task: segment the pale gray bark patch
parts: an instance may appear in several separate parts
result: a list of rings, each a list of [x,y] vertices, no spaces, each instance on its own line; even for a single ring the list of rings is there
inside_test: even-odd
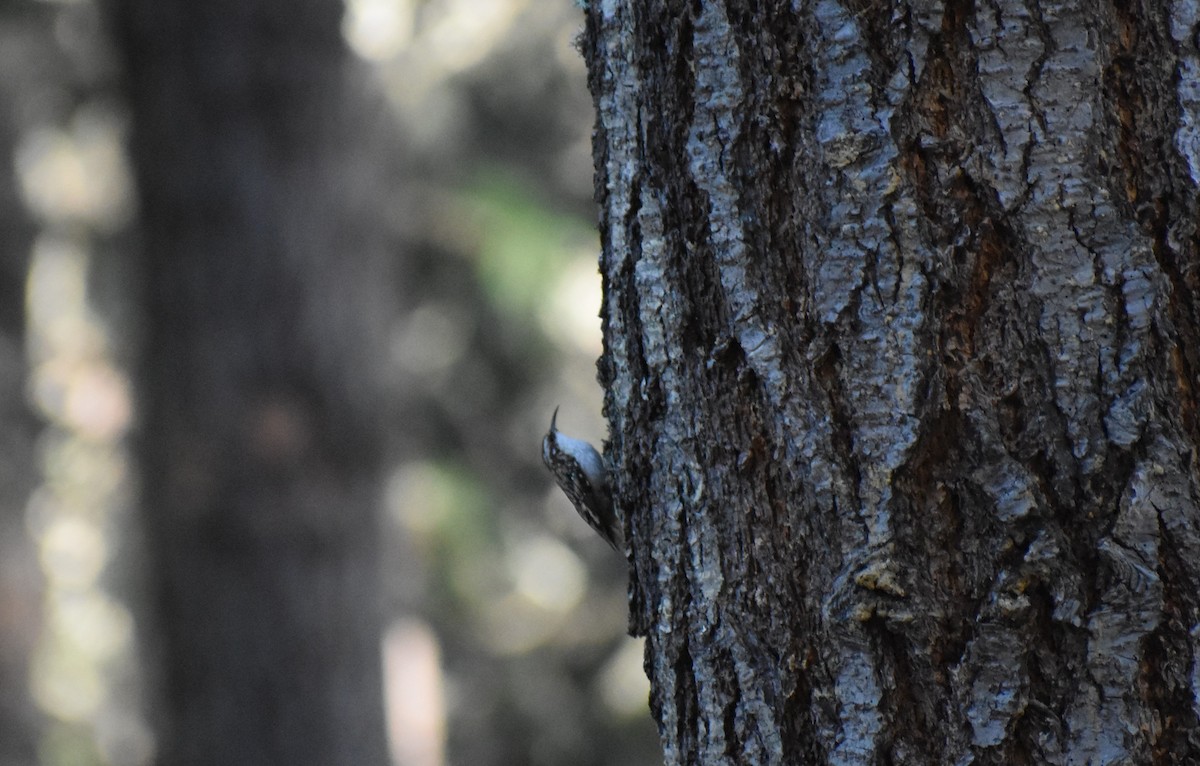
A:
[[[1065,418],[1074,456],[1082,460],[1085,473],[1104,469],[1106,401],[1118,400],[1114,422],[1132,430],[1124,413],[1137,409],[1137,379],[1126,370],[1139,360],[1149,324],[1146,307],[1162,300],[1162,286],[1146,278],[1154,268],[1148,244],[1115,209],[1105,180],[1087,159],[1094,157],[1097,140],[1099,105],[1080,92],[1095,92],[1089,84],[1100,76],[1100,55],[1092,11],[1055,3],[1043,9],[1054,35],[1049,44],[1051,51],[1029,91],[1042,127],[1030,152],[1029,178],[1037,208],[1020,217],[1033,254],[1032,293],[1042,300],[1039,324],[1047,344],[1055,350],[1055,397]],[[1115,319],[1123,314],[1128,331],[1118,338]],[[1132,443],[1133,433],[1125,433],[1121,440]]]
[[[1173,555],[1182,572],[1183,587],[1194,593],[1200,592],[1200,493],[1195,474],[1195,453],[1190,454],[1166,444],[1162,446],[1145,466],[1151,477],[1147,482],[1149,495],[1147,501],[1157,513],[1162,537],[1158,544],[1157,553]],[[1192,649],[1189,675],[1192,712],[1200,719],[1200,653]],[[1191,647],[1200,646],[1200,621],[1190,626]]]
[[[830,702],[840,707],[839,728],[820,731],[829,746],[829,763],[834,766],[869,766],[877,761],[875,738],[885,723],[878,707],[881,694],[874,664],[870,657],[867,646],[863,644],[858,651],[843,653],[833,687],[834,699]]]
[[[995,500],[995,512],[998,521],[1005,525],[1010,525],[1027,516],[1036,509],[1045,507],[1045,503],[1039,496],[1034,477],[1020,463],[1008,456],[1002,445],[991,438],[998,430],[998,425],[992,422],[979,430],[985,445],[985,464],[974,471],[971,477],[985,493]]]
[[[904,596],[903,577],[892,569],[892,477],[915,442],[917,433],[916,402],[923,374],[919,351],[928,285],[921,268],[928,268],[929,253],[909,238],[904,253],[897,245],[898,232],[909,229],[915,206],[904,195],[895,166],[898,156],[889,128],[894,105],[873,87],[867,46],[855,14],[836,2],[823,0],[812,9],[823,55],[817,74],[818,116],[814,134],[831,181],[820,192],[826,219],[814,223],[817,246],[804,252],[807,270],[814,276],[813,292],[816,314],[826,327],[817,347],[838,348],[840,389],[848,392],[847,415],[851,431],[857,502],[841,512],[859,523],[841,525],[842,568],[823,613],[833,632],[843,638],[828,660],[835,680],[837,725],[820,728],[831,763],[851,765],[873,763],[883,721],[878,708],[885,693],[861,622],[879,613],[901,613],[890,601]],[[911,61],[905,58],[888,79],[894,84],[905,81]]]
[[[974,15],[971,33],[976,50],[982,93],[991,108],[993,121],[1002,139],[1001,150],[980,151],[984,177],[988,179],[1004,209],[1013,209],[1027,196],[1029,186],[1026,154],[1033,139],[1036,121],[1028,93],[1029,84],[1040,68],[1045,46],[1030,8],[1019,0],[1001,0],[990,4],[981,4]]]
[[[1161,509],[1185,507],[1185,514],[1195,517],[1196,507],[1186,486],[1177,486],[1175,475],[1165,468],[1176,460],[1177,449],[1163,438],[1153,438],[1147,454],[1135,470],[1111,534],[1100,541],[1098,548],[1105,575],[1103,592],[1089,619],[1088,686],[1065,717],[1073,734],[1067,764],[1118,763],[1147,758],[1147,750],[1139,734],[1153,726],[1151,711],[1138,701],[1133,685],[1139,674],[1140,641],[1157,628],[1162,617],[1163,586],[1158,575]]]
[[[784,352],[776,329],[764,318],[758,286],[764,278],[757,267],[757,254],[748,250],[737,188],[727,169],[734,161],[726,156],[740,136],[739,113],[744,96],[740,81],[738,52],[734,37],[720,4],[705,4],[695,24],[693,43],[696,51],[695,112],[688,137],[690,171],[697,186],[708,195],[709,240],[718,265],[723,295],[732,315],[731,331],[752,366],[764,384],[773,404],[788,414],[790,424],[798,420],[795,382],[784,372]]]
[[[603,174],[610,213],[607,217],[605,260],[602,264],[602,276],[614,281],[626,267],[632,247],[626,227],[628,217],[633,208],[634,181],[639,175],[639,142],[633,117],[639,112],[637,88],[640,77],[631,47],[632,23],[628,6],[611,0],[600,3],[601,28],[597,40],[608,63],[601,76],[603,81],[597,89],[598,124],[603,128],[606,163]],[[601,311],[609,325],[607,335],[611,362],[627,373],[630,359],[629,339],[632,331],[624,327],[623,312],[610,303]],[[630,374],[611,375],[611,392],[615,405],[610,415],[619,426],[628,412],[635,382]],[[611,291],[606,293],[606,301],[613,301],[617,296]]]
[[[1197,27],[1200,23],[1200,4],[1194,0],[1179,0],[1171,5],[1170,33],[1177,46],[1178,74],[1176,81],[1177,102],[1180,108],[1179,122],[1174,136],[1176,149],[1186,162],[1193,184],[1200,184],[1200,53],[1197,49],[1196,42]]]
[[[1200,660],[1193,656],[1191,667],[1191,675],[1192,711],[1198,717],[1200,717]],[[1200,643],[1200,622],[1192,627],[1189,635],[1192,640],[1193,644]]]
[[[1094,81],[1100,68],[1083,13],[1077,8],[1047,6],[1043,13],[1056,16],[1051,52],[1031,86],[1031,98],[1042,125],[1030,153],[1030,176],[1034,206],[1021,218],[1026,239],[1031,243],[1034,271],[1029,291],[1041,301],[1040,327],[1049,346],[1057,350],[1052,363],[1055,374],[1055,393],[1059,411],[1064,415],[1074,457],[1083,460],[1088,473],[1100,469],[1098,450],[1103,441],[1102,408],[1094,386],[1097,362],[1108,368],[1117,346],[1109,317],[1115,308],[1104,285],[1097,283],[1101,253],[1091,253],[1074,232],[1098,206],[1106,206],[1108,194],[1101,179],[1081,164],[1092,142],[1096,105],[1080,94],[1081,80]],[[1117,256],[1115,246],[1104,249]]]
[[[845,549],[864,560],[885,552],[891,538],[891,477],[917,438],[916,402],[923,375],[919,349],[925,318],[923,307],[929,287],[922,270],[930,267],[931,255],[909,234],[915,207],[902,188],[896,164],[898,153],[888,129],[894,107],[886,93],[876,93],[869,78],[871,69],[865,43],[854,14],[834,2],[817,3],[814,16],[830,65],[818,69],[818,100],[821,109],[815,133],[832,180],[821,193],[827,216],[816,232],[817,246],[805,252],[806,265],[815,278],[813,293],[818,315],[829,328],[817,346],[837,345],[843,360],[838,374],[849,396],[848,410],[852,425],[861,532],[846,529]],[[906,79],[910,61],[904,58],[888,81],[897,82]],[[868,568],[868,560],[846,562],[854,570]],[[904,237],[907,250],[896,245]]]
[[[781,366],[782,353],[776,330],[763,319],[758,288],[763,276],[755,266],[757,260],[747,247],[738,191],[725,167],[733,161],[725,156],[739,138],[739,114],[744,96],[740,83],[738,52],[732,31],[719,3],[705,4],[695,24],[693,41],[696,56],[695,111],[688,138],[690,169],[697,186],[707,193],[709,201],[709,240],[719,267],[721,285],[732,315],[733,331],[752,366],[781,403],[787,391],[788,380]]]
[[[881,125],[869,102],[870,86],[867,80],[871,65],[853,15],[838,3],[826,0],[816,5],[814,15],[823,37],[823,45],[829,48],[828,65],[818,72],[818,100],[820,111],[815,133],[826,165],[835,170],[854,166],[849,175],[830,185],[825,193],[830,225],[818,236],[818,248],[808,253],[812,261],[805,265],[814,276],[813,293],[819,318],[827,324],[834,324],[863,286],[867,255],[859,237],[878,240],[882,237],[883,227],[864,232],[865,225],[881,223],[875,209],[863,213],[858,196],[844,197],[844,190],[854,178],[860,178],[863,186],[874,180],[864,173],[886,171],[895,151],[888,142],[886,126]]]
[[[684,598],[684,603],[712,604],[706,591],[720,578],[720,566],[693,559],[686,564],[680,557],[695,549],[692,529],[684,530],[685,498],[693,496],[683,485],[684,478],[696,472],[688,414],[682,411],[673,397],[667,398],[663,429],[653,450],[666,469],[652,473],[649,493],[663,502],[651,510],[651,557],[657,562],[655,591],[659,596],[648,648],[655,660],[650,672],[660,692],[660,717],[666,731],[681,725],[679,719],[688,713],[677,706],[676,664],[690,656],[694,668],[702,668],[707,664],[703,648],[706,642],[691,647],[693,636],[677,634],[676,596],[687,591],[690,574],[700,576],[690,582],[703,581],[698,599]],[[638,215],[641,232],[641,251],[635,270],[642,334],[642,352],[648,367],[672,392],[688,384],[677,379],[677,368],[669,363],[672,351],[680,346],[680,319],[683,313],[678,286],[671,281],[665,267],[666,249],[660,205],[652,188],[643,187]],[[718,753],[725,751],[720,730],[706,729],[701,735],[705,747]],[[714,697],[713,690],[699,689],[700,704],[717,705],[705,710],[719,710],[726,702]],[[712,617],[706,614],[703,619],[687,619],[687,624],[699,629]],[[676,763],[678,758],[671,744],[667,749],[667,763]]]
[[[1070,3],[1043,3],[1037,19],[1021,3],[1003,3],[976,12],[974,38],[981,48],[980,81],[1006,141],[1004,158],[987,173],[1004,207],[1014,207],[1033,258],[1030,291],[1040,304],[1039,329],[1052,357],[1055,399],[1074,456],[1086,474],[1105,470],[1108,444],[1130,447],[1141,438],[1146,420],[1145,387],[1141,381],[1141,359],[1153,316],[1164,299],[1164,282],[1156,278],[1149,246],[1114,207],[1104,178],[1088,160],[1095,158],[1100,107],[1091,96],[1103,62],[1093,12]],[[1065,763],[1122,762],[1134,753],[1128,728],[1136,725],[1137,713],[1127,701],[1133,694],[1138,668],[1115,657],[1137,657],[1136,644],[1158,622],[1158,589],[1133,589],[1117,610],[1110,590],[1091,611],[1087,624],[1090,635],[1087,666],[1095,688],[1078,698],[1066,718],[1072,732]],[[992,482],[984,482],[1001,507],[1012,507],[1013,496],[1004,477],[1004,463],[991,462]],[[1128,574],[1142,571],[1109,539],[1099,549],[1111,566]],[[1125,604],[1129,598],[1144,600],[1144,605]],[[1145,533],[1156,540],[1157,526]]]
[[[957,681],[966,691],[961,703],[972,732],[972,744],[978,748],[989,748],[1002,743],[1014,718],[1025,708],[1027,676],[1014,677],[1009,670],[1017,665],[1023,653],[1020,633],[1002,613],[1029,609],[1028,600],[1023,603],[1006,593],[988,605],[984,610],[990,613],[977,628],[974,637],[967,648]],[[958,763],[971,763],[973,756],[964,754]],[[1014,603],[1003,604],[1004,599]]]
[[[763,648],[755,644],[754,633],[728,621],[721,622],[719,639],[722,645],[728,647],[734,661],[738,684],[738,694],[741,702],[734,710],[734,732],[743,743],[743,761],[773,766],[783,763],[783,747],[778,720],[774,712],[775,705],[781,697],[782,682],[780,669],[776,666],[763,668]]]
[[[739,57],[734,35],[719,3],[705,3],[695,21],[693,40],[695,55],[695,110],[688,136],[687,148],[693,180],[708,196],[709,245],[716,260],[723,297],[730,309],[733,332],[751,365],[780,405],[792,399],[781,362],[782,352],[775,330],[763,319],[757,285],[761,280],[745,240],[736,188],[726,170],[728,152],[739,138],[739,113],[744,95],[740,84]],[[729,711],[734,715],[734,731],[742,758],[754,763],[773,764],[782,762],[783,748],[774,711],[764,700],[762,675],[755,653],[745,651],[736,632],[728,628],[720,614],[709,614],[692,623],[694,633],[691,644],[701,707],[708,711],[709,720],[722,720]],[[720,545],[712,524],[701,524],[688,527],[693,585],[701,591],[698,602],[714,605],[725,578],[721,570]],[[702,760],[706,763],[726,763],[725,753],[731,745],[721,728],[709,727],[701,733]],[[733,659],[732,676],[738,680],[737,700],[725,689],[728,678],[707,662],[715,653]],[[721,626],[715,635],[707,635],[709,625]]]

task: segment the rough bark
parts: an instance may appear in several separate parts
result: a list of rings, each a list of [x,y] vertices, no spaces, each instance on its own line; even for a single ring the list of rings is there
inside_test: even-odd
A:
[[[142,204],[145,338],[141,377],[143,502],[155,593],[152,642],[161,655],[160,762],[171,764],[380,764],[386,762],[381,707],[375,483],[380,457],[376,392],[375,287],[382,285],[373,208],[375,187],[362,150],[372,125],[346,87],[348,58],[340,38],[341,0],[241,0],[213,3],[114,0],[108,9],[125,62],[132,121],[132,153]]]
[[[646,666],[667,763],[814,764],[1189,764],[1200,752],[1200,420],[1200,280],[1196,221],[1200,158],[1200,10],[1195,3],[1007,2],[624,3],[594,0],[582,41],[598,114],[595,149],[603,251],[605,353],[600,362],[616,494],[632,543],[631,630],[647,636]]]

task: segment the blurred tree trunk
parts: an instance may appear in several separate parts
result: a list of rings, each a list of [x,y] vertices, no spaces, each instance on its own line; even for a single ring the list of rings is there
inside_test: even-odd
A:
[[[592,0],[583,44],[598,112],[594,158],[602,213],[605,351],[600,363],[618,500],[632,533],[631,630],[648,637],[646,667],[668,764],[1189,764],[1200,751],[1200,426],[1200,269],[1196,187],[1200,177],[1198,6],[1088,3],[680,2],[621,3]]]
[[[340,34],[341,0],[231,0],[213,3],[111,0],[110,19],[125,63],[132,122],[132,157],[140,187],[146,330],[141,378],[143,499],[163,672],[159,759],[163,764],[382,764],[386,759],[381,704],[376,492],[380,453],[375,332],[379,332],[377,288],[384,287],[378,237],[377,184],[368,169],[371,128],[348,85],[352,74]]]
[[[0,766],[30,766],[36,762],[39,715],[29,695],[29,660],[41,627],[40,614],[41,581],[36,553],[26,527],[26,504],[38,477],[34,454],[36,424],[27,399],[27,359],[25,351],[25,288],[30,252],[36,231],[20,200],[14,160],[20,130],[19,103],[30,98],[25,78],[9,77],[0,82],[0,320],[0,691]],[[44,14],[0,4],[0,70],[31,65],[25,55],[49,26]]]

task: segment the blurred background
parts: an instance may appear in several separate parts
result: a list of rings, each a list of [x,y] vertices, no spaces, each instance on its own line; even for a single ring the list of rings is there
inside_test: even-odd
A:
[[[384,299],[369,311],[383,396],[377,413],[383,457],[377,480],[380,631],[378,639],[388,745],[397,766],[536,764],[649,764],[662,762],[647,704],[641,642],[626,637],[625,563],[579,520],[540,463],[540,442],[556,405],[562,430],[600,445],[605,435],[595,363],[600,351],[598,252],[590,140],[593,112],[582,60],[575,47],[584,13],[568,0],[346,0],[339,33],[349,53],[347,85],[367,107],[345,118],[368,152],[362,195],[374,211],[385,262]],[[104,7],[91,0],[0,0],[0,503],[0,766],[138,766],[162,761],[151,713],[160,703],[159,681],[172,673],[156,638],[156,540],[145,528],[144,473],[136,443],[146,418],[138,371],[146,363],[147,315],[143,299],[145,228],[131,146],[130,71]]]

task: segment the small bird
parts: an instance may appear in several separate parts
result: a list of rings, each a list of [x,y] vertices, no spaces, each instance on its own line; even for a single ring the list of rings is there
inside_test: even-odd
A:
[[[601,454],[589,443],[560,433],[556,428],[557,406],[551,420],[550,429],[543,441],[543,460],[554,476],[557,483],[583,519],[618,552],[623,552],[623,531],[613,505],[607,467]]]

